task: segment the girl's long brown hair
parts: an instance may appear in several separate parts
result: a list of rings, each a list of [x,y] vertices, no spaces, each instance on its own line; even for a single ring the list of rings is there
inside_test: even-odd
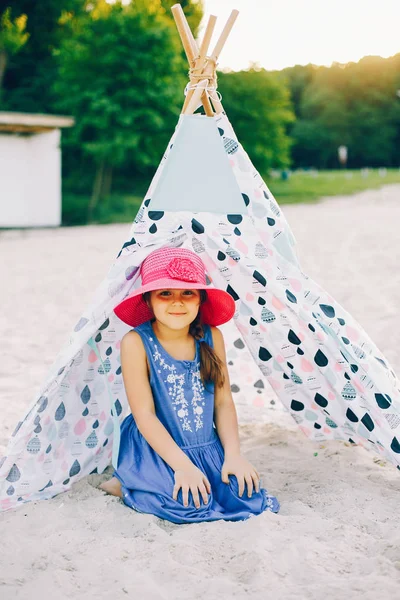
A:
[[[223,369],[223,364],[212,347],[205,341],[200,343],[200,374],[203,384],[210,382],[213,382],[216,387],[223,387],[225,380]],[[203,325],[201,321],[200,309],[195,319],[191,324],[188,332],[197,340],[204,338]],[[200,290],[200,296],[201,304],[207,300],[207,294],[205,290]]]
[[[200,343],[200,374],[203,384],[212,383],[217,387],[223,387],[225,380],[223,369],[223,364],[212,347],[205,341]],[[189,332],[195,340],[198,340],[204,338],[204,334],[203,325],[201,319],[200,309],[195,319],[190,325]],[[207,300],[207,292],[204,290],[200,290],[200,305]],[[150,292],[146,292],[142,296],[148,305],[150,302]]]

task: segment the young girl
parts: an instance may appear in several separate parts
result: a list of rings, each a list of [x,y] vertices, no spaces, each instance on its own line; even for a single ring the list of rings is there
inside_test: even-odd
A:
[[[223,337],[217,326],[231,320],[235,311],[235,303],[229,294],[207,283],[204,264],[194,252],[181,248],[162,248],[151,253],[143,262],[141,269],[142,287],[136,290],[114,309],[119,318],[134,328],[123,337],[121,344],[121,361],[122,373],[131,413],[122,423],[118,466],[111,479],[100,486],[105,491],[122,498],[126,505],[139,512],[152,514],[175,523],[184,523],[219,520],[243,520],[267,510],[279,512],[279,501],[260,487],[260,476],[256,469],[240,452],[237,416],[231,393]]]

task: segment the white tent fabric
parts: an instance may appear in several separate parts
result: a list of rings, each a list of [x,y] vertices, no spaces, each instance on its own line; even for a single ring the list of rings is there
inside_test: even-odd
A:
[[[371,449],[400,469],[400,384],[388,362],[363,329],[332,297],[302,271],[296,254],[294,237],[280,208],[238,141],[226,116],[222,114],[214,117],[182,116],[131,229],[129,236],[71,335],[69,341],[59,354],[27,413],[17,425],[0,464],[0,509],[5,511],[33,500],[47,499],[70,488],[73,483],[93,472],[101,473],[112,462],[116,466],[119,443],[119,424],[129,411],[121,373],[119,350],[121,337],[130,329],[115,316],[112,309],[135,288],[140,286],[139,268],[144,258],[155,249],[164,246],[183,246],[194,250],[202,259],[214,284],[230,293],[236,301],[236,312],[233,320],[222,328],[226,337],[232,387],[236,389],[249,384],[241,374],[247,372],[245,354],[249,352],[260,371],[253,385],[270,385],[305,435],[313,440],[343,439]],[[171,189],[175,186],[182,147],[181,132],[184,137],[185,159],[188,170],[191,154],[195,159],[196,178],[192,183],[183,173],[176,204]],[[215,149],[216,131],[223,152],[196,152],[197,137],[189,132],[197,131],[200,123],[209,134]],[[200,184],[205,201],[198,205],[202,197],[192,191]],[[212,185],[203,186],[207,180],[207,168],[212,175]],[[191,202],[192,195],[197,198],[194,211]],[[243,203],[239,206],[236,185]]]

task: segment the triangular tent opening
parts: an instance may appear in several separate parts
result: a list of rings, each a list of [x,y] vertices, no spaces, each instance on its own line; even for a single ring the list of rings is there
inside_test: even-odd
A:
[[[151,199],[149,210],[154,211],[180,211],[247,214],[247,209],[237,181],[229,164],[225,147],[229,144],[231,154],[236,150],[237,142],[228,138],[224,138],[224,145],[221,144],[220,134],[212,119],[204,118],[200,115],[182,115],[178,126],[179,130],[169,153],[169,157],[160,176],[159,184]]]
[[[228,291],[237,302],[234,320],[222,327],[228,346],[232,389],[245,386],[246,356],[251,356],[260,373],[253,384],[270,385],[285,408],[308,438],[317,441],[336,439],[345,440],[371,449],[400,469],[400,383],[388,362],[363,329],[341,305],[302,271],[296,254],[294,237],[279,206],[237,139],[225,114],[221,112],[212,116],[184,117],[171,140],[147,194],[117,257],[51,368],[47,378],[26,414],[17,425],[0,464],[0,509],[8,510],[33,500],[46,499],[69,489],[74,482],[91,473],[102,473],[111,461],[117,466],[119,424],[129,411],[122,378],[119,352],[120,340],[129,328],[114,315],[113,308],[140,284],[139,269],[144,258],[155,249],[164,246],[185,246],[195,251],[203,259],[215,285]],[[187,184],[179,175],[179,167],[186,159],[175,142],[181,131],[185,132],[185,122],[206,125],[216,147],[209,152],[213,157],[214,186],[221,186],[212,208],[205,202],[199,205],[199,197],[191,204],[193,189],[204,180],[201,172],[191,189],[182,191]],[[194,157],[199,139],[198,133],[185,140],[187,154]],[[172,186],[184,205],[169,203]]]

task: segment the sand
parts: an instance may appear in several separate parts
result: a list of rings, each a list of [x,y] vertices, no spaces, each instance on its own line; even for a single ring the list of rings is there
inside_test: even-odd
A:
[[[308,441],[285,411],[267,410],[262,419],[247,407],[238,406],[243,454],[261,471],[263,487],[278,497],[282,507],[279,514],[266,513],[244,522],[223,522],[177,525],[131,511],[119,500],[94,487],[111,473],[80,480],[71,490],[48,501],[27,504],[14,511],[1,514],[0,600],[52,598],[127,598],[158,600],[241,598],[312,599],[394,599],[399,597],[400,569],[400,472],[376,455],[339,441],[319,444]],[[8,438],[38,389],[56,355],[104,275],[129,229],[129,224],[58,229],[0,231],[0,274],[3,287],[0,327],[3,349],[0,371],[0,456],[4,453]],[[400,185],[392,185],[351,196],[323,199],[317,204],[282,207],[297,239],[298,255],[304,272],[316,280],[358,320],[400,374],[400,335],[397,315],[400,302],[400,270],[396,267],[400,256]]]

